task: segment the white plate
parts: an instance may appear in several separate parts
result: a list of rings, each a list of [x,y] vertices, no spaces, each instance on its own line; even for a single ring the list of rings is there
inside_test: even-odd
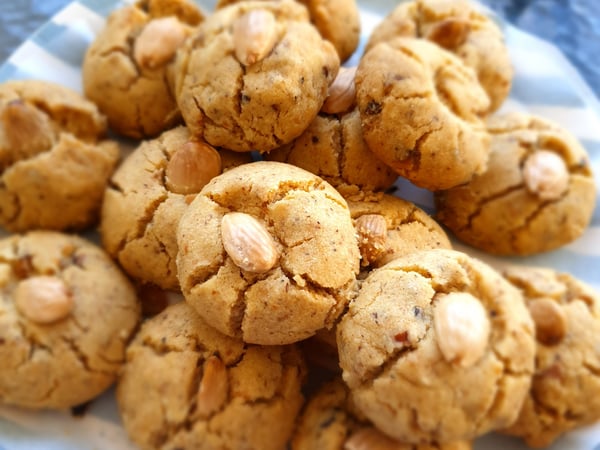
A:
[[[517,110],[528,111],[558,122],[580,139],[590,154],[595,173],[600,175],[600,105],[591,90],[556,47],[502,23],[516,71],[512,93],[502,110]],[[70,4],[36,32],[0,68],[0,81],[18,78],[36,78],[57,82],[81,92],[80,66],[85,49],[103,25],[108,12],[124,3],[119,0],[80,0]],[[69,412],[33,412],[11,407],[0,406],[0,450],[89,450],[94,449],[135,450],[121,425],[112,389],[92,403],[82,417],[75,417]],[[600,208],[597,207],[591,225],[581,238],[560,250],[528,258],[495,258],[458,244],[458,248],[482,259],[496,267],[511,263],[547,266],[569,272],[600,290]],[[551,450],[600,450],[600,424],[567,434],[552,446]],[[362,14],[363,44],[370,31],[397,3],[393,0],[358,0]],[[524,450],[528,448],[518,440],[492,434],[476,440],[475,450]],[[427,210],[432,211],[432,196],[424,190],[403,186],[403,195],[414,201]],[[210,0],[199,0],[205,11],[211,11],[214,2]],[[351,61],[356,62],[361,49]]]

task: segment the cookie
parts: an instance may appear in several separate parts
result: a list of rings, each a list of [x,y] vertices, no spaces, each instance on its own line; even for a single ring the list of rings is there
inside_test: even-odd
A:
[[[408,254],[370,272],[337,327],[337,341],[344,381],[350,388],[352,400],[360,411],[384,433],[400,441],[415,444],[471,440],[489,431],[509,426],[517,418],[518,412],[529,390],[534,367],[535,348],[533,323],[520,292],[493,269],[480,261],[456,250],[435,249]]]
[[[172,89],[173,63],[177,49],[203,19],[203,15],[196,5],[188,0],[145,0],[121,7],[108,16],[105,27],[100,31],[86,51],[82,65],[82,78],[85,95],[94,102],[107,117],[111,128],[116,132],[127,137],[138,138],[153,137],[182,121]]]
[[[101,212],[100,231],[103,246],[111,256],[117,260],[126,273],[139,282],[153,284],[164,289],[179,290],[176,266],[177,245],[176,240],[176,231],[180,218],[188,204],[209,180],[227,168],[252,161],[250,155],[215,149],[206,143],[190,140],[189,131],[181,126],[162,133],[158,138],[142,142],[123,162],[113,175],[105,193]]]
[[[493,254],[508,255],[529,255],[556,249],[567,244],[582,235],[591,220],[595,204],[596,188],[587,152],[572,134],[561,126],[546,119],[524,113],[512,112],[489,118],[488,128],[492,136],[491,153],[487,171],[473,178],[469,183],[436,194],[437,219],[449,228],[458,239],[472,246]]]
[[[358,105],[360,113],[364,138],[369,148],[385,163],[402,176],[418,186],[432,191],[450,188],[469,181],[475,174],[482,173],[485,169],[489,151],[489,137],[482,119],[489,107],[488,97],[481,87],[472,69],[451,53],[428,41],[412,38],[397,38],[391,41],[382,42],[371,48],[359,62],[355,79]]]
[[[405,444],[392,439],[377,429],[357,411],[351,401],[349,391],[340,378],[335,378],[320,387],[308,400],[299,418],[291,443],[291,450],[315,450],[369,449],[386,450],[472,450],[472,444],[467,441],[460,441],[449,443],[426,445],[419,445]]]
[[[508,95],[512,86],[513,68],[502,31],[494,21],[480,10],[475,3],[468,0],[415,0],[398,4],[373,30],[365,47],[365,52],[380,42],[389,41],[397,37],[416,37],[426,39],[433,42],[458,56],[466,65],[474,69],[478,79],[490,99],[489,111],[495,111],[500,107]]]
[[[146,321],[127,351],[127,360],[117,387],[116,396],[124,426],[130,437],[141,449],[211,449],[236,450],[242,448],[272,450],[283,450],[291,434],[295,418],[303,403],[301,389],[306,373],[301,355],[294,346],[261,346],[245,344],[241,341],[221,334],[201,319],[187,303],[181,302],[167,308],[157,316]]]
[[[288,143],[302,133],[316,116],[325,99],[328,87],[337,74],[340,62],[333,45],[323,39],[308,19],[308,14],[305,7],[291,0],[278,1],[247,1],[231,5],[218,10],[204,21],[179,54],[176,75],[176,96],[184,119],[194,137],[202,137],[212,145],[236,151],[268,151]]]
[[[271,151],[264,155],[264,159],[289,163],[307,170],[326,180],[346,197],[362,191],[382,191],[392,186],[398,176],[395,172],[375,156],[367,146],[362,136],[360,114],[356,108],[347,113],[340,115],[319,114],[304,132],[292,142],[284,146]]]
[[[364,267],[377,268],[397,258],[417,251],[438,248],[451,249],[451,244],[445,232],[439,224],[423,210],[412,202],[387,194],[382,194],[378,196],[365,197],[361,199],[348,199],[348,205],[357,231],[362,260],[360,264]]]
[[[310,20],[318,30],[322,37],[333,44],[337,52],[341,62],[347,61],[357,48],[359,43],[361,26],[358,4],[355,0],[298,0],[299,3],[307,7],[310,16]],[[236,3],[243,0],[218,0],[216,7],[218,9]]]
[[[0,371],[0,402],[35,409],[60,409],[72,407],[93,399],[115,382],[125,358],[125,348],[139,323],[140,309],[133,286],[101,248],[79,237],[51,231],[36,231],[23,235],[15,235],[0,241],[0,357],[2,364]]]
[[[259,161],[236,167],[212,179],[188,207],[181,218],[177,234],[178,253],[177,258],[178,277],[184,297],[207,322],[225,334],[241,338],[247,342],[268,345],[287,344],[307,338],[323,327],[331,327],[353,293],[360,259],[355,233],[346,201],[332,186],[312,173],[288,164],[268,161]]]
[[[530,447],[540,448],[549,446],[562,434],[585,425],[592,424],[600,419],[600,378],[597,373],[600,366],[600,296],[591,287],[569,274],[538,267],[515,266],[505,270],[504,275],[510,282],[522,291],[536,326],[536,363],[531,390],[523,405],[518,418],[514,424],[503,431],[509,434],[522,437]]]
[[[120,156],[120,149],[115,142],[103,139],[107,130],[106,119],[98,110],[95,105],[70,89],[50,82],[33,80],[3,82],[0,86],[0,225],[13,232],[25,231],[34,229],[65,230],[81,230],[96,223],[105,186]]]

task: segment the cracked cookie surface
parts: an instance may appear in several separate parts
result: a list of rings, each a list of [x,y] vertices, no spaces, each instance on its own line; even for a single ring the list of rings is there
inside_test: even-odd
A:
[[[116,142],[104,139],[107,130],[106,119],[94,104],[70,89],[50,82],[33,80],[3,82],[0,87],[0,225],[11,231],[25,231],[33,229],[78,230],[88,227],[97,221],[105,186],[119,158],[120,150]]]
[[[538,267],[515,266],[504,271],[504,276],[514,285],[522,291],[536,324],[536,365],[530,392],[523,405],[517,421],[503,432],[523,438],[529,446],[539,448],[548,446],[564,433],[579,427],[596,422],[600,417],[600,297],[591,287],[569,274]]]
[[[261,346],[245,344],[240,340],[223,335],[200,318],[189,304],[181,302],[171,306],[145,323],[127,351],[127,360],[117,388],[117,399],[124,425],[132,440],[143,449],[212,449],[235,450],[243,448],[271,450],[283,450],[291,434],[295,418],[303,403],[301,388],[305,375],[304,361],[295,346]]]
[[[385,433],[401,441],[418,444],[472,439],[491,430],[510,425],[514,421],[530,387],[534,364],[535,345],[533,324],[520,292],[488,265],[463,253],[452,250],[436,249],[413,253],[397,259],[371,272],[363,282],[360,291],[337,327],[337,341],[343,375],[357,408]]]
[[[186,38],[203,19],[202,13],[193,2],[186,0],[150,0],[136,2],[113,11],[109,16],[105,26],[98,34],[86,51],[82,65],[82,78],[85,95],[97,104],[100,110],[107,116],[110,127],[117,133],[134,138],[153,137],[182,121],[172,89],[173,75],[172,70],[176,52]]]
[[[366,51],[378,43],[391,40],[397,37],[415,37],[427,39],[454,53],[468,66],[474,69],[478,79],[490,99],[490,112],[498,109],[509,94],[512,84],[513,70],[508,49],[504,42],[503,33],[493,20],[477,9],[473,2],[466,0],[415,0],[417,1],[402,2],[375,27],[365,47]]]
[[[362,122],[363,136],[369,148],[385,163],[401,175],[420,187],[434,191],[449,188],[469,181],[473,176],[485,170],[489,151],[489,138],[483,119],[487,113],[489,102],[473,71],[454,55],[431,42],[414,38],[396,38],[376,45],[363,56],[359,63],[355,77],[357,100]]]
[[[354,109],[346,114],[337,115],[319,114],[303,133],[289,144],[271,151],[264,155],[264,159],[289,163],[305,169],[325,179],[346,197],[362,190],[373,191],[381,191],[390,187],[397,178],[397,174],[377,157],[367,146],[362,136],[360,116],[358,109]]]
[[[355,233],[346,201],[332,186],[312,173],[288,164],[268,161],[259,161],[234,168],[211,180],[183,213],[177,233],[178,252],[177,261],[178,276],[183,294],[205,320],[225,334],[242,337],[244,341],[269,345],[295,342],[313,335],[319,329],[331,326],[353,293],[360,260]],[[269,256],[276,256],[264,270],[256,271],[240,267],[255,261],[263,264],[266,249]],[[237,249],[248,258],[238,261],[226,244],[234,243],[236,237],[248,239]],[[235,228],[225,226],[225,219],[232,215],[242,218],[246,226]],[[234,233],[224,236],[225,227]]]
[[[309,398],[298,419],[294,434],[291,441],[291,450],[331,450],[354,449],[385,450],[472,450],[471,442],[459,441],[450,443],[417,445],[401,443],[387,436],[373,426],[356,408],[352,403],[348,389],[340,378],[336,378],[324,384]]]
[[[127,157],[115,172],[106,190],[101,211],[100,232],[103,246],[112,257],[116,259],[129,275],[139,281],[156,285],[164,289],[179,290],[175,258],[177,253],[176,231],[181,215],[201,186],[183,191],[171,189],[167,175],[170,163],[179,150],[185,151],[184,146],[190,145],[190,135],[185,127],[181,126],[165,132],[155,139],[145,141]],[[213,177],[233,166],[252,161],[250,155],[214,149],[207,155],[201,152],[187,163],[197,169],[193,176]],[[215,168],[208,167],[211,161],[205,162],[214,153],[218,153]]]
[[[418,251],[439,248],[450,249],[452,246],[443,228],[427,213],[412,202],[387,194],[372,197],[366,196],[362,199],[348,199],[348,205],[358,233],[362,259],[361,265],[373,268],[380,267],[396,258]],[[385,225],[380,231],[371,225],[374,221],[383,219]]]
[[[0,371],[0,402],[31,408],[68,408],[88,401],[100,394],[114,382],[125,359],[125,348],[138,324],[140,309],[133,286],[105,252],[95,245],[78,237],[50,231],[36,231],[0,240],[0,357],[2,364]]]
[[[176,96],[184,119],[193,135],[202,137],[211,144],[237,151],[267,151],[287,143],[301,134],[316,116],[326,96],[328,87],[335,77],[339,68],[339,58],[332,44],[322,38],[311,23],[305,7],[291,0],[277,1],[249,1],[230,5],[218,10],[203,23],[178,56],[176,75]],[[251,63],[241,61],[239,52],[245,49],[257,50],[260,55]],[[257,14],[268,22],[269,26],[247,19]]]
[[[492,136],[491,152],[487,171],[462,186],[436,193],[437,219],[446,226],[463,242],[491,253],[506,255],[529,255],[559,248],[579,237],[590,223],[595,205],[596,188],[587,152],[572,134],[557,124],[533,115],[514,112],[492,117],[488,121],[488,129]]]

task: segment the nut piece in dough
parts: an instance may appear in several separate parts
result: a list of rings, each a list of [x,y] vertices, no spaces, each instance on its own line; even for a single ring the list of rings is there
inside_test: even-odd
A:
[[[158,315],[146,321],[127,350],[127,360],[117,387],[116,396],[124,426],[131,439],[142,449],[243,449],[279,450],[284,449],[292,433],[295,419],[303,402],[302,387],[306,374],[305,362],[296,346],[261,346],[245,344],[241,341],[221,334],[198,316],[190,305],[184,301],[170,306]]]
[[[380,267],[396,258],[416,251],[440,248],[451,249],[450,240],[440,225],[428,214],[412,202],[387,194],[380,194],[371,196],[367,195],[354,197],[347,200],[359,239],[359,243],[362,247],[366,247],[362,253],[361,263],[363,267],[372,268]],[[385,237],[381,238],[381,231],[365,233],[361,230],[363,217],[373,217],[377,217],[377,228],[383,225],[382,218],[385,222]],[[370,241],[375,236],[375,242]]]
[[[0,240],[0,271],[2,275],[0,286],[0,403],[34,409],[65,409],[90,401],[99,395],[115,382],[125,360],[125,349],[137,328],[140,317],[140,307],[133,285],[113,261],[100,247],[78,236],[49,231],[34,231]]]
[[[254,273],[265,273],[272,269],[277,262],[279,255],[277,244],[271,236],[267,228],[251,215],[239,212],[231,212],[223,216],[221,223],[221,237],[224,249],[232,260],[234,264],[243,270]]]
[[[273,50],[278,38],[278,29],[275,17],[273,13],[267,10],[258,9],[256,10],[251,10],[236,19],[233,25],[233,38],[235,55],[239,62],[246,66],[251,65],[262,60]]]
[[[14,294],[15,304],[20,312],[28,319],[39,324],[45,324],[55,322],[67,318],[70,314],[73,307],[73,297],[62,280],[54,276],[35,276],[22,281],[18,285]]]
[[[409,254],[371,271],[363,281],[357,295],[337,326],[337,342],[343,378],[349,388],[356,407],[381,431],[402,442],[417,444],[471,440],[487,432],[513,423],[529,391],[534,365],[535,350],[534,327],[521,293],[490,266],[462,252],[443,249],[432,249]],[[482,321],[473,333],[467,333],[448,322],[440,322],[440,318],[449,319],[450,314],[440,314],[456,305],[470,311],[473,319]],[[480,302],[482,309],[472,308],[473,301]],[[464,352],[465,347],[471,347],[474,357]]]
[[[174,193],[187,195],[197,193],[213,178],[222,172],[222,163],[220,154],[215,148],[206,143],[199,141],[188,141],[179,147],[170,158],[165,169],[165,179],[167,188]]]
[[[503,273],[506,279],[522,291],[536,324],[536,362],[531,389],[514,424],[502,431],[523,438],[528,446],[536,448],[547,447],[566,432],[597,422],[600,418],[600,294],[590,286],[570,274],[547,268],[520,265],[507,267]]]
[[[178,277],[184,297],[206,321],[224,334],[241,338],[246,342],[268,345],[288,344],[310,337],[322,328],[331,328],[355,291],[360,259],[357,240],[346,201],[333,187],[317,176],[298,167],[278,162],[259,161],[233,168],[211,180],[189,205],[181,218],[177,232],[177,263]],[[239,219],[232,224],[227,224],[228,217]]]
[[[580,237],[591,222],[596,200],[597,190],[588,154],[579,142],[568,130],[548,120],[529,114],[514,112],[493,116],[488,121],[488,129],[492,137],[491,152],[487,171],[474,177],[469,183],[436,193],[437,219],[449,228],[458,239],[472,246],[490,253],[505,255],[530,255],[557,249]]]
[[[485,308],[479,300],[468,293],[462,292],[453,292],[436,295],[436,304],[433,315],[433,319],[437,341],[443,356],[448,362],[465,367],[473,366],[485,353],[488,344],[490,331],[490,324]]]

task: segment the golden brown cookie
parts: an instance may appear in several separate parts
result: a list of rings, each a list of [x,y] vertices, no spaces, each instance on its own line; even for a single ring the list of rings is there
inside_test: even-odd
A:
[[[333,44],[342,63],[353,54],[357,47],[359,42],[361,27],[359,9],[356,0],[298,0],[298,2],[306,6],[310,16],[310,20],[318,30],[322,37]],[[216,7],[218,9],[244,0],[218,0]]]
[[[264,159],[289,163],[307,170],[325,179],[346,197],[362,191],[381,191],[391,187],[397,178],[397,174],[377,157],[373,153],[367,146],[362,136],[360,115],[357,108],[350,112],[339,115],[319,114],[304,132],[300,136],[290,143],[264,155]]]
[[[492,136],[491,153],[487,171],[475,177],[469,183],[436,194],[437,219],[446,226],[461,240],[468,244],[491,253],[506,255],[528,255],[556,249],[574,240],[582,234],[591,220],[595,205],[596,188],[587,152],[570,132],[559,125],[534,115],[514,112],[489,118],[488,129]]]
[[[101,212],[100,232],[103,245],[110,255],[115,258],[129,275],[140,282],[154,284],[164,289],[179,290],[176,263],[177,246],[176,231],[180,218],[188,204],[208,181],[228,168],[251,161],[250,155],[215,149],[202,141],[191,141],[188,130],[181,126],[160,134],[158,138],[142,142],[124,161],[114,174],[106,190]]]
[[[504,431],[509,434],[522,437],[529,446],[537,448],[546,447],[563,434],[576,428],[596,422],[600,419],[600,316],[600,296],[591,287],[569,274],[538,267],[515,266],[505,270],[504,275],[510,282],[522,291],[536,326],[536,365],[531,390],[515,423]]]
[[[376,196],[366,197],[362,199],[348,199],[348,203],[358,236],[362,259],[361,266],[374,268],[379,267],[397,258],[417,251],[438,248],[451,249],[451,244],[445,232],[439,224],[423,210],[412,202],[387,194]]]
[[[346,201],[332,186],[312,173],[286,163],[259,161],[234,168],[212,179],[188,207],[181,218],[177,235],[178,252],[177,259],[178,278],[185,298],[205,320],[225,334],[240,337],[247,342],[270,345],[295,342],[311,336],[319,329],[332,326],[353,293],[360,259],[355,233]]]
[[[414,0],[398,4],[373,30],[365,47],[365,51],[380,42],[388,41],[398,37],[415,37],[427,39],[454,53],[468,66],[474,69],[478,79],[490,99],[490,112],[498,109],[509,94],[512,85],[513,71],[509,53],[501,30],[494,21],[483,13],[474,2],[467,0]]]
[[[70,89],[50,82],[34,80],[10,81],[0,84],[0,225],[11,231],[24,231],[34,229],[75,230],[87,228],[96,222],[106,184],[119,158],[120,150],[115,142],[103,139],[106,133],[106,119],[99,112],[95,105]]]
[[[68,408],[91,400],[108,388],[116,379],[125,358],[125,349],[138,324],[140,309],[133,286],[105,252],[94,244],[76,236],[48,231],[36,231],[23,235],[15,235],[0,241],[0,396],[0,402],[30,408]]]
[[[301,389],[305,376],[305,367],[301,355],[294,346],[263,346],[249,345],[220,333],[203,321],[187,303],[182,302],[169,307],[157,316],[146,321],[127,351],[127,360],[117,388],[117,400],[124,425],[131,439],[142,449],[167,449],[228,450],[249,449],[282,450],[290,437],[296,416],[303,403]]]
[[[369,148],[385,163],[401,175],[420,187],[431,190],[446,189],[469,181],[473,176],[485,170],[489,149],[489,137],[482,119],[490,105],[487,94],[483,91],[472,69],[451,53],[428,41],[412,38],[397,38],[391,41],[382,42],[371,48],[360,61],[355,78],[358,105],[362,122],[363,134]]]
[[[322,38],[308,19],[308,14],[305,7],[291,0],[277,1],[247,1],[224,7],[206,19],[179,54],[176,75],[176,96],[184,119],[194,136],[202,137],[212,145],[239,151],[267,151],[285,144],[300,135],[315,118],[325,99],[329,85],[335,77],[339,67],[339,58],[332,44]]]
[[[401,441],[416,444],[470,440],[487,432],[513,423],[528,392],[534,367],[535,348],[533,323],[520,292],[488,265],[461,252],[443,249],[435,249],[408,254],[370,272],[337,327],[337,341],[343,375],[357,408],[386,434]]]
[[[451,443],[415,445],[401,443],[387,436],[377,429],[363,416],[356,409],[352,403],[348,389],[340,378],[336,378],[322,385],[308,400],[299,418],[291,443],[291,450],[332,450],[355,449],[384,450],[472,450],[471,442],[461,441]]]
[[[110,14],[104,27],[86,51],[82,67],[82,76],[85,95],[94,102],[107,117],[111,128],[118,133],[133,138],[153,137],[178,123],[181,119],[172,88],[172,70],[176,52],[193,30],[203,19],[202,13],[191,0],[143,0],[131,5],[123,6]]]

